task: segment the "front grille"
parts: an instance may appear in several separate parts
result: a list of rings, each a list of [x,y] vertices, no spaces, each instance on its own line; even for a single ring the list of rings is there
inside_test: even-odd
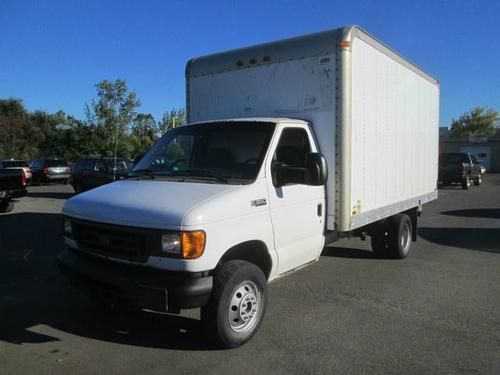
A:
[[[72,221],[72,227],[74,236],[79,248],[83,250],[93,253],[127,260],[143,262],[147,260],[148,254],[148,238],[147,231],[138,229],[112,225],[77,221]]]

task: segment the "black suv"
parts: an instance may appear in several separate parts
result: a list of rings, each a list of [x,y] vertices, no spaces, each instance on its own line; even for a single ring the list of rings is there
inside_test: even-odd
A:
[[[474,156],[469,153],[440,153],[439,158],[438,181],[442,184],[460,183],[463,189],[468,189],[472,182],[478,187],[482,181],[481,172],[481,166],[477,164]]]
[[[70,177],[70,173],[71,171],[66,160],[59,158],[43,158],[39,159],[36,159],[30,162],[29,166],[30,166],[32,173],[32,185],[38,184],[57,181],[62,183],[67,184]]]
[[[129,173],[133,165],[131,160],[123,158],[116,158],[108,157],[89,157],[87,158],[80,158],[73,164],[70,182],[76,193],[79,193],[123,178]]]

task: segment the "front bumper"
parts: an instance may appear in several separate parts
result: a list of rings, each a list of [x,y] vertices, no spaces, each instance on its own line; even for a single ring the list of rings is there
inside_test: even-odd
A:
[[[65,250],[58,256],[57,260],[60,271],[76,286],[99,298],[104,299],[114,304],[165,312],[177,312],[183,308],[193,308],[205,305],[208,301],[212,289],[213,281],[212,276],[205,273],[194,273],[162,270],[149,267],[129,265],[78,253],[70,250]]]

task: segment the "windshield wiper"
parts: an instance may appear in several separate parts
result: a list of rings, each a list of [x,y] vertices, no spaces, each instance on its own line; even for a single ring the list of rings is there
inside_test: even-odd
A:
[[[139,170],[130,171],[128,175],[124,177],[125,179],[132,178],[142,179],[147,178],[154,179],[155,177],[153,174],[151,169],[137,169]]]

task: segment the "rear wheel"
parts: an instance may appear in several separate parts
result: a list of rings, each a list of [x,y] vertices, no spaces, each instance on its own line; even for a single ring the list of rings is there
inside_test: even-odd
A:
[[[384,257],[400,259],[406,258],[409,254],[411,250],[412,232],[412,224],[408,215],[404,214],[399,214],[389,218],[379,225],[381,226],[373,232],[371,236],[371,244],[374,255]]]
[[[12,211],[14,207],[14,202],[12,201],[2,201],[4,202],[0,202],[0,213],[7,213]]]
[[[267,301],[267,282],[263,271],[255,265],[245,261],[235,260],[224,263],[216,273],[211,297],[207,305],[201,308],[201,319],[203,332],[208,341],[217,346],[228,348],[237,347],[250,340],[259,328],[265,313]]]
[[[477,186],[481,185],[482,181],[482,178],[480,174],[474,181],[474,185]]]

